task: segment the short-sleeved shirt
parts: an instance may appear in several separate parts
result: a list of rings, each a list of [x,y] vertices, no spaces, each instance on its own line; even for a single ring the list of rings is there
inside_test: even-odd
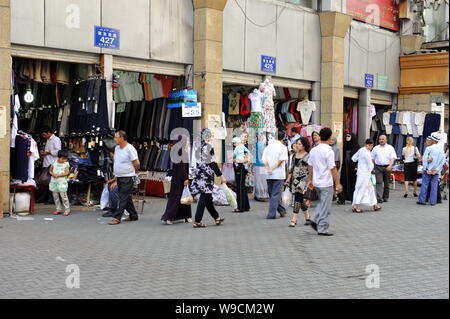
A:
[[[114,156],[114,173],[115,177],[131,177],[136,176],[135,167],[134,169],[133,161],[138,160],[138,155],[136,150],[130,143],[126,147],[122,148],[120,146],[116,146]]]
[[[276,169],[270,174],[267,174],[267,179],[272,180],[286,180],[286,162],[288,159],[288,148],[279,141],[275,141],[267,146],[264,150],[262,158],[262,161],[268,163],[270,167],[274,167],[280,161],[284,161],[282,165]]]
[[[237,146],[234,151],[233,153],[233,157],[237,159],[236,160],[242,161],[245,160],[246,153],[249,153],[249,151],[246,146],[242,144],[238,146]]]
[[[387,144],[385,144],[385,146],[378,145],[373,149],[372,154],[373,159],[375,163],[375,165],[390,165],[390,161],[393,159],[397,159],[397,155],[395,150],[391,145]]]
[[[44,158],[43,165],[44,168],[48,167],[54,163],[58,158],[58,153],[61,149],[61,141],[58,137],[53,134],[47,141],[45,148],[45,151],[50,153],[50,155],[46,155]]]
[[[309,157],[308,164],[313,167],[313,185],[320,188],[333,187],[333,179],[331,171],[336,165],[335,162],[335,155],[330,145],[324,144],[321,143],[312,149]]]
[[[408,147],[404,147],[402,151],[402,154],[404,158],[404,162],[407,163],[411,163],[415,162],[415,158],[419,158],[418,157],[420,154],[419,150],[416,146],[411,149],[406,148]]]

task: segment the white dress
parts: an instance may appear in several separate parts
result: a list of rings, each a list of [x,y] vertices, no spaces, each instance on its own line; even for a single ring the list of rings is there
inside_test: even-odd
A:
[[[361,204],[366,205],[373,206],[377,204],[377,199],[374,187],[370,181],[371,173],[374,168],[371,153],[366,147],[362,147],[358,152],[353,155],[352,161],[358,162],[357,173],[357,178],[354,195],[353,196],[353,205],[359,205]]]

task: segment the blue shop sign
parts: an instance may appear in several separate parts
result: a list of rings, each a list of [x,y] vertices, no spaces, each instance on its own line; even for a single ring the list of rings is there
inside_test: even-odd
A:
[[[261,57],[261,71],[264,72],[272,73],[276,73],[276,57],[272,57],[263,55]]]
[[[365,85],[363,85],[367,88],[374,88],[374,75],[372,74],[365,74]]]
[[[119,50],[120,48],[120,31],[121,30],[104,27],[96,26],[95,27],[94,34],[95,32],[94,40],[94,44],[97,48],[98,47],[109,49],[114,49]]]

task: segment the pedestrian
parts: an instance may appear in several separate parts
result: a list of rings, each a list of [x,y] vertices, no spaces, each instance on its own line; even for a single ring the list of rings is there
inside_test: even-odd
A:
[[[210,129],[204,128],[201,132],[200,143],[198,153],[196,150],[196,155],[198,155],[196,168],[192,170],[191,176],[195,176],[192,182],[191,189],[193,195],[200,194],[195,217],[195,221],[193,225],[194,228],[203,228],[207,226],[202,221],[205,208],[206,208],[214,219],[217,226],[221,225],[224,220],[225,219],[220,217],[214,206],[212,194],[214,187],[214,174],[221,178],[222,185],[228,182],[223,176],[217,164],[215,157],[214,149],[211,144],[212,134]]]
[[[312,190],[314,188],[316,189],[319,197],[319,202],[314,210],[310,219],[310,225],[320,236],[333,236],[333,234],[329,232],[329,218],[334,190],[333,189],[333,182],[335,183],[337,193],[342,192],[342,186],[340,183],[336,167],[334,153],[330,145],[332,142],[332,132],[330,128],[323,128],[320,132],[320,144],[311,150],[308,162],[308,188]]]
[[[294,206],[292,218],[289,227],[296,227],[298,220],[298,215],[301,209],[303,211],[305,220],[305,225],[309,225],[310,223],[308,208],[306,201],[305,194],[307,189],[308,173],[308,165],[310,146],[309,140],[305,137],[300,137],[293,146],[295,152],[291,164],[288,177],[286,182],[294,196]]]
[[[265,149],[262,157],[267,173],[267,181],[270,199],[270,201],[267,219],[276,219],[277,210],[281,217],[286,217],[286,211],[281,202],[283,187],[286,177],[286,162],[288,159],[288,149],[282,142],[286,134],[282,131],[278,131],[277,136],[277,140],[269,144]]]
[[[343,187],[343,192],[338,195],[339,199],[337,203],[341,205],[344,205],[346,201],[353,202],[353,195],[355,190],[355,186],[357,178],[356,169],[357,164],[351,160],[353,156],[361,148],[358,144],[357,137],[351,132],[346,134],[346,140],[345,138],[343,157],[342,165],[340,175],[340,182]]]
[[[117,182],[119,197],[119,206],[113,219],[108,225],[116,225],[121,223],[121,218],[126,208],[129,216],[125,221],[138,221],[138,215],[132,199],[132,194],[135,184],[135,179],[140,166],[138,155],[136,149],[132,145],[127,142],[127,134],[123,131],[117,131],[115,134],[115,141],[118,145],[115,147],[114,158],[114,178],[109,182],[112,183]]]
[[[413,196],[418,198],[417,191],[418,165],[418,162],[422,160],[420,152],[418,148],[413,146],[414,141],[412,137],[408,137],[406,141],[406,147],[404,147],[402,151],[402,155],[404,160],[404,181],[405,191],[404,198],[408,198],[409,183],[413,183],[414,190],[413,192]]]
[[[248,195],[248,190],[246,186],[246,177],[248,172],[245,166],[246,164],[250,163],[250,153],[247,147],[242,143],[241,138],[235,137],[232,141],[235,146],[233,154],[233,158],[236,186],[237,200],[238,208],[232,211],[235,213],[241,213],[249,211],[250,207]]]
[[[377,197],[378,203],[388,202],[389,196],[389,181],[393,166],[397,158],[396,152],[393,146],[387,144],[387,139],[386,135],[381,135],[379,138],[379,144],[373,149],[372,153],[372,157],[375,164],[376,186]]]
[[[364,147],[360,148],[358,152],[352,156],[352,161],[358,163],[357,170],[357,178],[354,195],[353,194],[352,211],[358,213],[363,213],[359,206],[364,205],[372,206],[373,210],[376,211],[380,210],[381,208],[377,203],[377,199],[375,191],[374,186],[371,181],[372,172],[374,168],[374,164],[372,158],[371,152],[374,146],[374,143],[372,139],[366,139]]]
[[[297,127],[293,127],[291,130],[291,136],[289,140],[288,149],[290,153],[295,153],[294,146],[294,145],[301,136]]]
[[[182,151],[189,155],[189,142],[187,142],[184,148],[180,148],[178,152],[178,156],[181,160],[177,163],[172,161],[173,166],[172,171],[172,175],[169,198],[168,199],[165,212],[161,218],[162,223],[166,225],[171,225],[174,221],[182,220],[186,223],[192,223],[192,218],[191,205],[181,203],[184,188],[189,186],[189,162],[184,162]],[[181,144],[181,141],[177,142]]]
[[[48,126],[44,126],[41,131],[41,135],[46,141],[45,149],[40,151],[40,154],[43,158],[43,170],[40,175],[38,179],[38,188],[42,190],[39,199],[35,202],[40,203],[44,203],[51,202],[51,195],[49,191],[49,185],[50,179],[49,168],[58,158],[58,152],[62,149],[61,144],[61,140],[57,136],[53,134],[53,130]]]
[[[334,136],[332,136],[332,142],[331,146],[333,151],[335,155],[335,162],[337,171],[339,172],[341,166],[340,162],[341,162],[340,150],[339,150],[337,142],[337,138]],[[333,195],[333,201],[336,201],[337,199],[337,195],[335,192]]]
[[[320,143],[320,136],[319,132],[315,131],[313,131],[312,136],[312,147],[310,148],[313,148],[319,145]]]
[[[430,189],[430,194],[429,201],[432,206],[436,205],[438,198],[438,194],[439,190],[438,188],[440,172],[441,172],[445,162],[445,155],[441,147],[437,145],[439,141],[439,134],[434,133],[426,139],[426,143],[428,147],[425,150],[423,157],[422,185],[417,204],[421,205],[425,205],[428,189]]]
[[[67,177],[70,172],[70,165],[68,162],[68,158],[69,156],[67,150],[60,150],[57,154],[57,159],[49,168],[49,174],[51,175],[51,179],[49,185],[49,190],[53,193],[53,197],[56,207],[56,211],[52,214],[59,215],[63,213],[64,216],[70,216],[70,205],[67,193],[68,189],[68,184]]]

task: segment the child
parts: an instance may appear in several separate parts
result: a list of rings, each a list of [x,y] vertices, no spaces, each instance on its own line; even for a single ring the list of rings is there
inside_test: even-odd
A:
[[[68,162],[68,152],[64,150],[60,150],[58,153],[58,159],[51,165],[49,170],[51,177],[49,188],[53,193],[53,197],[56,205],[56,211],[52,214],[57,215],[61,214],[63,209],[62,205],[63,203],[64,207],[64,216],[70,215],[70,207],[69,200],[67,194],[68,186],[67,177],[70,171],[70,166]],[[61,203],[60,196],[62,200],[62,204]]]

